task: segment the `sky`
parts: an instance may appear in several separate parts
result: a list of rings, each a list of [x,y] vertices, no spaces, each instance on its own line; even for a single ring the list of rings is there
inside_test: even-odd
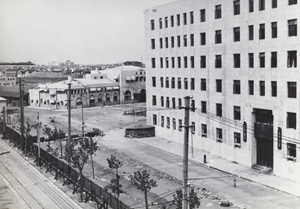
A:
[[[69,60],[73,61],[77,64],[107,64],[125,61],[142,61],[144,50],[144,10],[151,7],[175,1],[176,0],[0,0],[0,62],[25,62],[29,61],[39,64],[47,64],[53,61],[57,63]]]

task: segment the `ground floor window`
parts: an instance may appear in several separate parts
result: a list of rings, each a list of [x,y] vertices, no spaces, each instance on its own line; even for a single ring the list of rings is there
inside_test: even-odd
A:
[[[216,128],[216,139],[218,142],[222,142],[222,129],[220,128]]]
[[[117,102],[118,101],[118,97],[117,93],[114,93],[114,97],[113,98],[114,102]]]
[[[157,125],[157,115],[155,114],[153,114],[153,125]]]
[[[207,136],[207,125],[205,124],[201,124],[201,133],[202,131],[201,136],[206,138]]]
[[[236,132],[234,132],[234,147],[240,147],[241,145],[241,134]]]
[[[288,143],[287,144],[287,159],[290,160],[295,160],[296,158],[296,144]]]

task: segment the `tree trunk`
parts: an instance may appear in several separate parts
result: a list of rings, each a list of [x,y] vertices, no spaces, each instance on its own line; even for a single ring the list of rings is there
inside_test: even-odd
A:
[[[83,202],[83,181],[82,176],[83,176],[82,172],[82,168],[78,167],[79,169],[80,178],[79,176],[80,180],[79,178],[79,184],[80,198],[81,202]]]
[[[63,158],[63,154],[62,145],[62,141],[60,139],[60,144],[61,154],[61,158]]]
[[[92,168],[93,180],[95,178],[94,175],[94,167],[93,158],[91,154],[91,158]]]
[[[145,203],[146,209],[148,209],[148,204],[147,193],[146,188],[144,192],[145,198]]]

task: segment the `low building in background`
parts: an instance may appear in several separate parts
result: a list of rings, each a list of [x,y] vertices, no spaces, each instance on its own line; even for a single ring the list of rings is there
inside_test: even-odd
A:
[[[71,92],[71,108],[73,109],[99,106],[108,105],[119,104],[120,102],[119,84],[107,78],[106,74],[101,74],[95,71],[94,71],[85,78],[81,79],[73,79],[70,86]],[[69,86],[70,80],[66,80],[54,83],[46,84],[41,84],[37,87],[29,90],[29,100],[30,106],[39,107],[53,108],[58,109],[58,108],[67,109],[68,96]]]
[[[106,69],[99,72],[106,74],[107,74],[108,78],[114,80],[119,83],[120,89],[120,101],[123,105],[124,103],[141,102],[146,102],[146,72],[144,68],[142,63],[140,62],[126,61],[128,62],[124,62],[122,66]]]

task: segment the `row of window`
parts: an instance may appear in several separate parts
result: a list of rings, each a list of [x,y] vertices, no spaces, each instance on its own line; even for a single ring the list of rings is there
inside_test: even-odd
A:
[[[9,78],[0,78],[0,81],[13,80],[15,80],[15,78],[7,77]]]
[[[187,25],[188,23],[188,15],[189,17],[189,22],[190,24],[194,24],[194,11],[190,11],[189,13],[183,13],[181,17],[181,14],[177,14],[176,16],[172,15],[170,16],[170,20],[168,19],[169,17],[161,18],[159,18],[159,29],[163,28],[163,21],[164,23],[164,28],[168,28],[170,23],[170,27],[174,27],[175,25],[180,26],[182,21],[183,25]],[[240,13],[240,0],[236,0],[234,1],[233,2],[233,14],[235,15],[239,15]],[[215,15],[215,19],[221,19],[222,17],[222,5],[221,4],[215,6],[215,12],[214,10]],[[199,14],[199,18],[200,22],[205,22],[206,20],[206,11],[205,9],[201,9]],[[259,11],[265,10],[265,0],[259,0]],[[248,3],[250,13],[254,11],[254,0],[249,0],[249,5]],[[151,30],[155,30],[155,20],[151,19]],[[288,0],[288,4],[291,5],[297,4],[297,0]],[[272,8],[277,8],[277,0],[272,0]]]
[[[290,98],[297,98],[297,82],[287,82],[287,97]],[[176,81],[175,82],[175,77],[172,77],[170,83],[169,77],[164,78],[160,76],[160,87],[163,88],[170,88],[175,89]],[[241,94],[241,81],[239,80],[233,80],[233,94]],[[271,96],[273,97],[277,97],[277,81],[271,81]],[[261,96],[265,96],[265,81],[259,81],[259,95]],[[249,80],[248,83],[248,91],[249,95],[254,95],[254,80]],[[216,92],[222,92],[222,81],[221,79],[217,79],[215,80]],[[206,91],[207,89],[207,83],[205,78],[201,78],[203,79],[200,79],[200,90],[202,91]],[[191,90],[195,90],[195,78],[191,78],[190,81],[190,88]],[[183,88],[187,90],[188,88],[188,78],[184,78],[183,83]],[[181,78],[177,78],[177,89],[181,89],[182,87],[182,82]],[[156,81],[156,77],[152,77],[152,87],[156,87],[157,86]]]
[[[160,57],[159,61],[160,63],[160,68],[175,68],[176,60],[177,62],[177,68],[181,68],[182,66],[182,57],[177,57],[177,60],[174,56],[169,59],[169,57]],[[287,67],[290,68],[296,68],[297,66],[297,53],[296,49],[291,51],[287,51]],[[270,60],[270,64],[271,68],[277,68],[277,64],[278,60],[277,56],[277,52],[275,51],[276,52],[271,52]],[[236,68],[241,68],[241,54],[233,54],[233,67]],[[261,68],[265,68],[266,64],[265,65],[266,61],[265,52],[261,52],[258,54],[259,62],[259,67]],[[215,55],[215,68],[222,68],[222,55]],[[248,53],[248,67],[250,68],[254,68],[254,53]],[[206,68],[206,56],[200,56],[200,68]],[[190,64],[190,68],[195,68],[195,61],[196,61],[194,56],[190,56],[189,59]],[[183,60],[183,66],[184,68],[188,68],[188,57],[184,55]],[[156,68],[156,59],[152,57],[151,62],[151,66],[152,68]]]
[[[171,48],[175,48],[175,41],[177,42],[176,46],[181,48],[181,38],[182,40],[182,45],[185,47],[189,46],[188,45],[188,35],[183,35],[183,37],[182,37],[178,35],[177,37],[174,36],[162,38],[159,38],[159,45],[161,49],[164,48],[169,48],[169,44]],[[287,24],[288,26],[288,37],[297,36],[297,19],[291,19],[293,20],[288,20]],[[233,41],[238,43],[241,39],[241,31],[240,27],[234,27],[233,30]],[[277,26],[277,22],[272,22],[271,25],[271,37],[273,38],[277,38],[277,33],[278,29]],[[221,44],[222,42],[222,30],[215,30],[215,44]],[[265,24],[263,23],[264,24],[259,24],[259,31],[258,35],[260,40],[265,39]],[[254,40],[254,25],[249,25],[248,28],[248,39],[250,40]],[[207,33],[204,32],[200,33],[200,45],[206,45],[206,34]],[[189,36],[189,40],[190,46],[194,46],[195,43],[194,38],[195,40],[194,34],[190,34]],[[151,39],[151,49],[155,49],[156,47],[156,41],[155,39]]]

